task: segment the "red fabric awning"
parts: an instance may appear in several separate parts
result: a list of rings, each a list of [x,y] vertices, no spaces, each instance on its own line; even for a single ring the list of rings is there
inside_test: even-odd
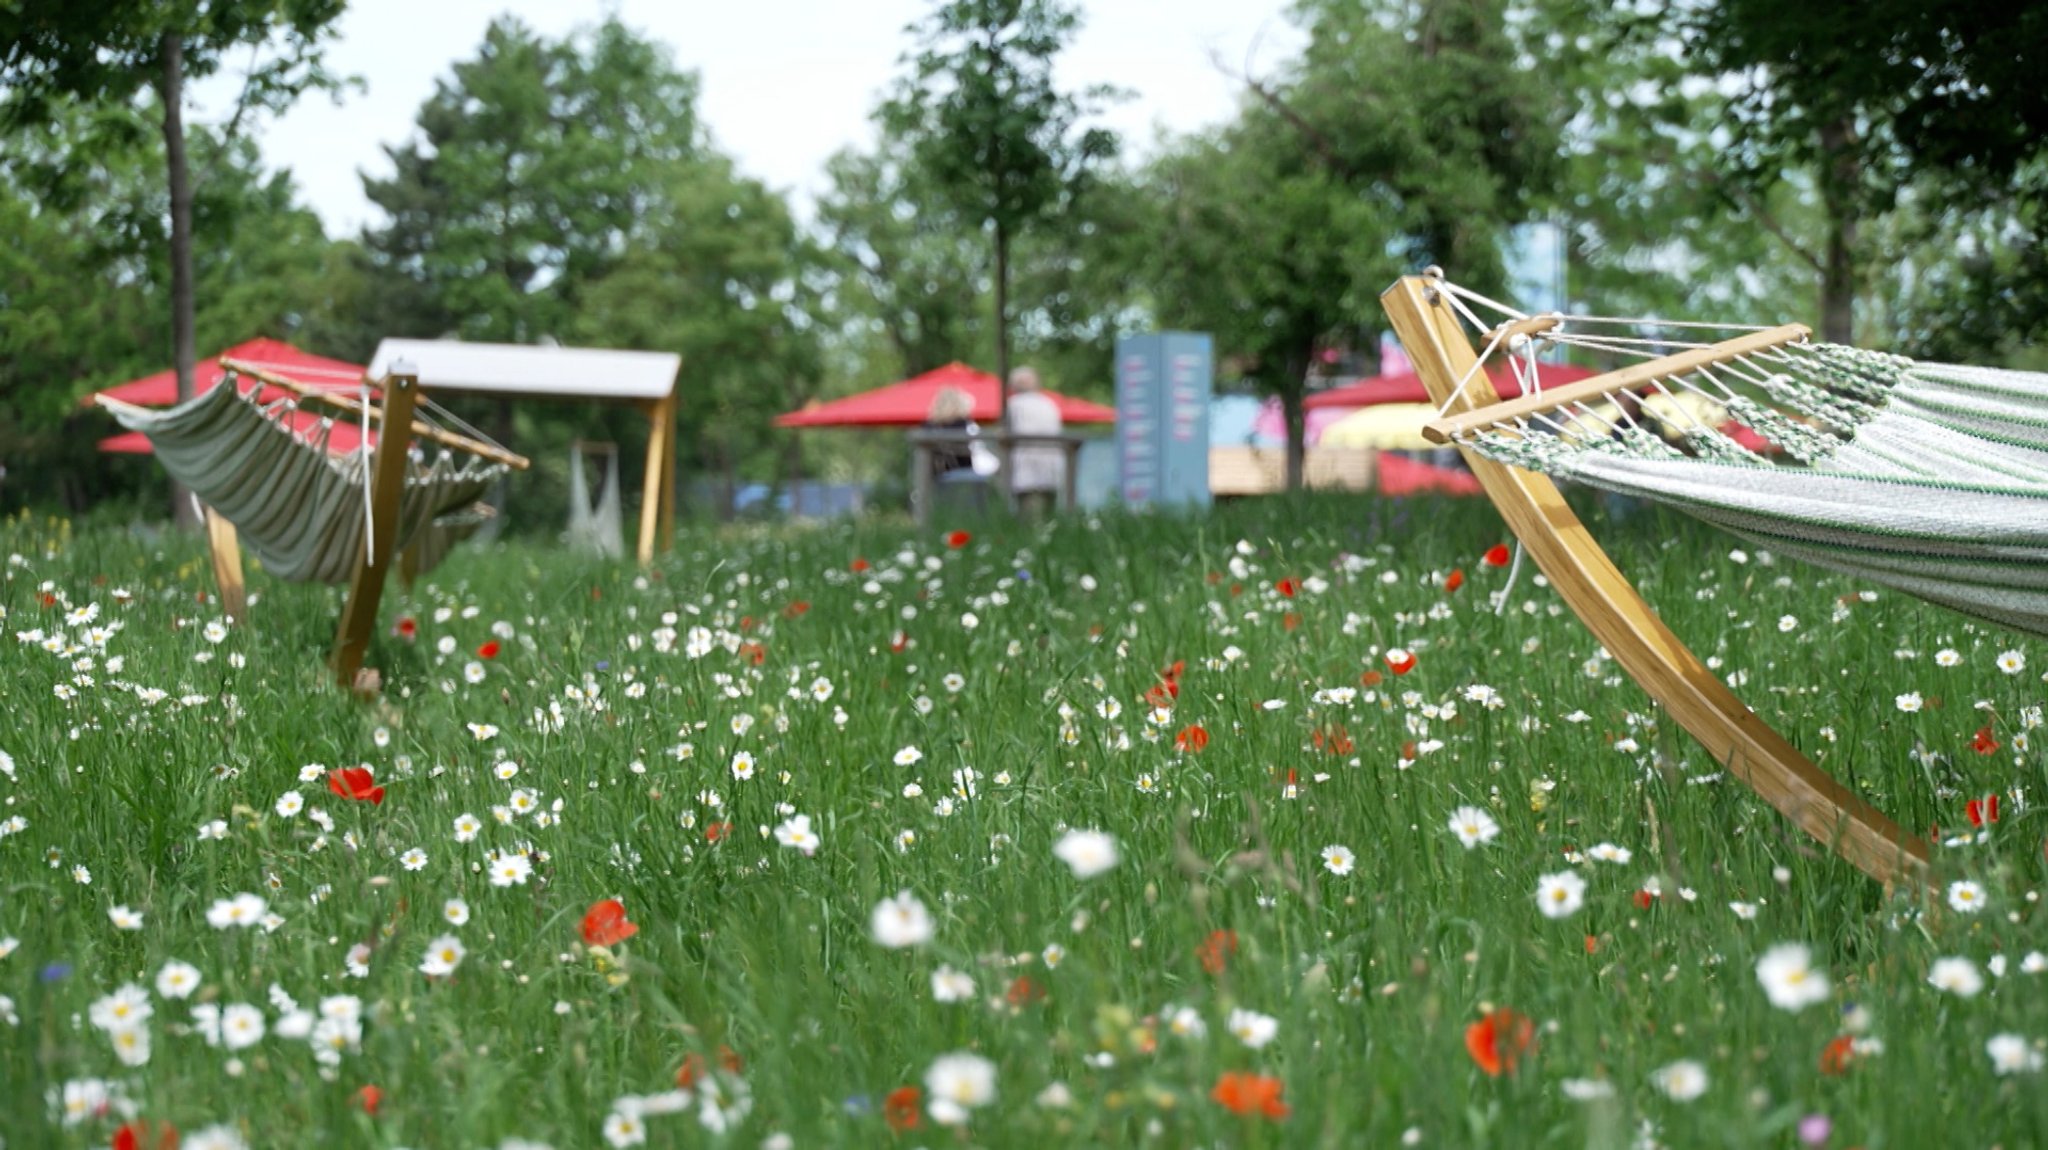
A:
[[[358,426],[351,417],[339,413],[329,434],[328,447],[331,454],[344,454],[356,450],[362,439]],[[97,448],[101,453],[122,454],[153,454],[152,446],[146,435],[140,432],[125,432],[99,440]],[[316,413],[301,410],[292,413],[286,418],[292,428],[310,440],[317,432],[317,425],[322,417]],[[378,438],[374,430],[370,433],[370,443],[373,448]]]
[[[204,393],[218,384],[225,374],[217,361],[223,357],[235,359],[319,389],[352,391],[360,386],[365,370],[363,366],[305,352],[283,342],[260,337],[231,347],[201,360],[195,365],[194,394]],[[140,406],[155,407],[171,406],[177,402],[176,371],[165,370],[95,393]],[[287,394],[281,389],[266,387],[261,398],[266,403]],[[81,405],[90,406],[96,396],[88,396]]]
[[[1000,386],[996,376],[956,362],[904,381],[779,416],[774,421],[777,426],[794,428],[856,426],[915,426],[924,423],[934,397],[942,388],[954,387],[968,394],[973,401],[972,419],[986,423],[998,419],[1000,404]],[[1115,410],[1104,405],[1044,391],[1059,406],[1064,424],[1114,423]]]
[[[1362,380],[1311,395],[1303,402],[1306,409],[1337,407],[1357,408],[1383,404],[1432,402],[1420,375],[1411,372]],[[1569,365],[1539,364],[1538,376],[1545,389],[1593,377],[1601,373],[1590,369]],[[1488,375],[1502,399],[1515,398],[1521,394],[1517,381],[1505,362],[1498,362],[1488,369]]]
[[[225,374],[218,361],[222,358],[231,358],[321,390],[352,392],[360,388],[365,367],[303,351],[285,342],[259,337],[226,349],[195,364],[195,395],[209,391],[220,383]],[[166,407],[176,404],[176,370],[166,370],[86,396],[81,405],[90,407],[99,395],[145,407]],[[151,454],[151,444],[142,433],[130,432],[101,439],[97,448],[104,453]],[[329,441],[330,452],[341,453],[355,450],[361,439],[353,420],[337,420]],[[291,426],[310,437],[322,415],[300,410],[289,417]],[[270,403],[287,397],[290,392],[265,384],[258,395],[259,402]]]

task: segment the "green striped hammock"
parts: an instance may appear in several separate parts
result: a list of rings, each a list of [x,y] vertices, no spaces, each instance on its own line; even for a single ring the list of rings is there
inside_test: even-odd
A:
[[[335,455],[327,449],[332,420],[321,419],[312,433],[299,433],[283,419],[292,402],[257,403],[258,387],[245,393],[231,374],[210,390],[170,409],[150,409],[103,398],[99,401],[123,427],[146,434],[165,470],[235,526],[240,537],[273,576],[289,581],[346,582],[364,559],[366,485],[372,457],[366,448]],[[488,519],[491,510],[477,501],[505,469],[504,465],[442,451],[430,463],[413,456],[400,504],[397,548],[416,547],[416,570],[428,570]]]
[[[1802,342],[1653,382],[1636,412],[1576,405],[1557,414],[1488,427],[1456,440],[1487,458],[1614,493],[1667,504],[1777,553],[1848,574],[2026,633],[2048,636],[2048,374],[1929,363],[1843,346]],[[1761,455],[1726,433],[1724,419],[1748,427],[1781,455]],[[1584,341],[1615,349],[1603,336]],[[1698,417],[1704,399],[1715,415]]]

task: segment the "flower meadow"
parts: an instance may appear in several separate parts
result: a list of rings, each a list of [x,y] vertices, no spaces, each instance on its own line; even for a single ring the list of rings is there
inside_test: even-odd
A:
[[[2041,727],[2048,656],[2032,641],[1796,565],[1656,513],[1595,522],[1596,533],[1690,645],[1817,762],[1938,843],[1935,890],[1887,892],[1797,833],[1661,715],[1509,548],[1485,503],[1269,502],[1202,515],[959,525],[931,535],[880,525],[689,533],[648,571],[519,544],[473,549],[386,600],[372,656],[383,690],[366,700],[330,688],[321,668],[341,594],[253,576],[250,621],[220,618],[198,542],[15,521],[0,530],[0,1140],[29,1147],[1231,1146],[2036,1146],[2048,1141],[2048,980]]]

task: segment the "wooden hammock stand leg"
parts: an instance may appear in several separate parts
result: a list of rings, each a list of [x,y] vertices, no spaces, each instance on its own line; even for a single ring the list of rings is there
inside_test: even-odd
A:
[[[1757,716],[1664,625],[1572,513],[1550,478],[1496,463],[1461,446],[1465,460],[1516,536],[1574,613],[1638,684],[1727,770],[1817,840],[1886,885],[1902,882],[1926,889],[1930,854],[1926,842],[1908,833],[1809,760]],[[1477,358],[1455,312],[1427,278],[1412,276],[1398,280],[1380,299],[1401,344],[1439,407],[1449,402]],[[1476,372],[1448,411],[1453,414],[1501,402],[1485,374]]]
[[[210,506],[204,508],[204,520],[213,572],[223,613],[236,624],[245,624],[247,620],[247,597],[237,531],[235,525]]]
[[[381,384],[381,425],[385,432],[378,441],[371,466],[371,526],[365,534],[365,554],[354,570],[329,663],[343,689],[352,689],[361,670],[387,576],[395,558],[402,494],[405,486],[410,436],[390,430],[411,428],[418,391],[416,375],[389,375]]]

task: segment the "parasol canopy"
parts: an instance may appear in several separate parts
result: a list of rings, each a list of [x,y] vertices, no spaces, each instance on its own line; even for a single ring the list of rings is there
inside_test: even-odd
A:
[[[204,394],[219,384],[226,374],[218,361],[225,356],[322,390],[355,391],[363,385],[365,367],[310,353],[278,340],[259,337],[228,348],[195,363],[194,396]],[[177,403],[176,370],[165,370],[86,396],[80,405],[89,406],[102,396],[145,407],[168,407]],[[149,439],[140,432],[129,432],[100,439],[98,449],[104,453],[151,454]],[[339,454],[355,450],[361,441],[354,421],[335,421],[329,442],[330,450]],[[310,438],[324,417],[314,412],[299,411],[288,415],[289,425]],[[264,384],[258,397],[260,402],[269,403],[290,396],[287,390]]]
[[[1000,384],[995,376],[956,362],[921,375],[880,388],[784,414],[774,419],[775,426],[795,428],[869,426],[911,427],[924,423],[936,393],[950,386],[966,393],[973,400],[972,420],[989,423],[999,418]],[[1114,423],[1116,416],[1114,408],[1046,391],[1041,392],[1056,402],[1065,424]]]

